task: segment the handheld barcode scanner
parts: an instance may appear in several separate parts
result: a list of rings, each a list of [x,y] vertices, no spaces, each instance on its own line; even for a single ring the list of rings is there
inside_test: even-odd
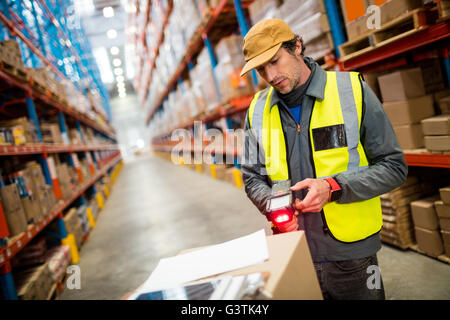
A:
[[[266,208],[267,214],[267,219],[271,222],[271,226],[274,234],[281,233],[279,227],[292,221],[294,214],[295,210],[292,204],[293,199],[292,195],[292,191],[290,190],[291,184],[291,180],[285,180],[280,182],[276,183],[272,186],[271,196],[268,200]]]

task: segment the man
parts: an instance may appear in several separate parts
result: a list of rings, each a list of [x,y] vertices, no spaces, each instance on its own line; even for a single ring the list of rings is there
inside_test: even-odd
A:
[[[246,62],[240,76],[254,69],[271,86],[256,94],[248,110],[246,121],[246,136],[242,168],[243,178],[247,195],[262,213],[266,215],[266,204],[271,192],[271,187],[274,182],[290,179],[295,198],[295,218],[278,231],[285,232],[304,229],[317,273],[324,299],[385,299],[384,290],[377,265],[376,253],[381,247],[379,234],[382,224],[381,206],[379,196],[401,185],[407,177],[407,166],[392,127],[379,101],[357,72],[325,72],[311,58],[303,56],[304,47],[300,38],[296,36],[284,21],[277,19],[263,20],[253,26],[244,39],[243,50]]]

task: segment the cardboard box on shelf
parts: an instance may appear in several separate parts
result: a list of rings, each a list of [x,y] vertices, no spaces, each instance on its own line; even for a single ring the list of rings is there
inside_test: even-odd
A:
[[[441,200],[445,203],[443,204],[450,204],[450,186],[442,188],[439,189],[439,191]]]
[[[25,117],[16,118],[16,119],[0,121],[0,127],[10,128],[11,130],[15,145],[22,145],[30,143],[35,143],[39,142],[38,140],[36,128],[33,122],[29,120]]]
[[[432,93],[441,90],[445,88],[445,81],[443,77],[440,59],[434,58],[436,59],[431,59],[423,60],[418,63],[422,71],[422,76],[424,83],[426,93]]]
[[[430,230],[423,228],[415,227],[415,234],[419,249],[427,254],[436,257],[444,252],[443,240],[442,242],[440,231],[436,230]]]
[[[450,96],[446,96],[438,100],[438,105],[441,113],[444,114],[450,114]]]
[[[402,149],[415,149],[420,148],[424,146],[424,141],[421,124],[411,124],[407,125],[395,126],[393,127],[399,144]]]
[[[78,249],[80,248],[82,243],[84,234],[81,220],[79,218],[78,213],[76,208],[71,208],[66,214],[63,219],[66,227],[67,233],[70,233],[74,235]]]
[[[377,77],[379,84],[383,102],[405,101],[412,98],[420,97],[425,95],[425,90],[421,70],[420,68],[413,68],[398,71]]]
[[[27,222],[24,210],[23,210],[17,187],[14,183],[0,188],[0,199],[2,203],[3,208],[10,235],[12,237],[26,231],[27,229]]]
[[[450,218],[450,204],[447,204],[442,201],[443,200],[439,200],[434,202],[437,215],[441,218]]]
[[[394,126],[411,124],[418,123],[423,119],[430,117],[434,115],[434,110],[432,97],[431,95],[427,95],[416,98],[413,98],[405,101],[387,102],[383,103],[383,107],[387,115],[391,122]]]
[[[439,115],[434,117],[428,118],[421,120],[422,130],[424,135],[450,135],[450,114],[442,114],[444,115]]]
[[[47,262],[41,265],[28,268],[14,274],[14,277],[17,284],[18,290],[18,295],[20,299],[25,300],[46,300],[48,296],[53,285],[53,281],[51,278]]]
[[[439,220],[440,230],[449,231],[450,231],[450,218],[439,218]]]
[[[269,272],[269,277],[264,286],[265,290],[272,295],[273,299],[278,300],[319,300],[323,299],[319,284],[310,253],[305,234],[302,230],[288,233],[274,235],[266,237],[269,254],[269,259],[261,263],[217,275],[217,276],[242,275],[260,272]],[[184,253],[196,249],[191,249],[181,252]],[[302,273],[297,271],[302,269]]]
[[[430,230],[439,230],[439,223],[437,214],[435,209],[434,202],[440,197],[438,196],[431,197],[411,202],[411,210],[414,223],[415,227],[419,227],[424,228]]]
[[[49,143],[59,144],[63,144],[63,138],[58,124],[52,123],[42,123],[41,126],[41,131],[44,142]]]
[[[30,196],[21,198],[22,206],[24,210],[26,217],[27,223],[30,224],[39,222],[41,219],[41,209],[39,200],[36,195],[32,195]]]
[[[450,135],[438,135],[434,136],[424,136],[424,140],[425,146],[426,149],[432,151],[450,151]]]
[[[449,258],[450,256],[450,231],[442,230],[441,229],[441,234],[444,246],[444,249],[445,253]]]

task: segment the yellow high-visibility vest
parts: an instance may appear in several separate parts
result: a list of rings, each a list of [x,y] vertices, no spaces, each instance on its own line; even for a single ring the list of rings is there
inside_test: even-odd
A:
[[[350,173],[365,170],[368,166],[368,161],[360,139],[360,132],[362,109],[362,91],[358,72],[327,72],[327,81],[323,100],[316,99],[312,113],[309,128],[314,166],[317,179],[323,179],[343,172]],[[289,179],[286,147],[279,110],[277,104],[271,107],[270,102],[273,91],[272,87],[256,94],[251,103],[248,114],[250,127],[264,153],[263,162],[271,182]],[[353,242],[362,240],[380,231],[382,224],[382,218],[380,198],[376,197],[368,200],[344,204],[333,202],[327,203],[323,208],[324,217],[330,234],[336,239],[343,242]]]

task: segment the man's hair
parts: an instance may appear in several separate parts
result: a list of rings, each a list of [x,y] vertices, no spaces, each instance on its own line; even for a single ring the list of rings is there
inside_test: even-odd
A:
[[[302,49],[301,54],[302,58],[304,56],[305,46],[302,37],[295,35],[295,36],[292,40],[286,41],[282,43],[282,48],[284,48],[292,55],[296,54],[295,53],[295,49],[297,48],[297,40],[300,40],[301,48]]]

